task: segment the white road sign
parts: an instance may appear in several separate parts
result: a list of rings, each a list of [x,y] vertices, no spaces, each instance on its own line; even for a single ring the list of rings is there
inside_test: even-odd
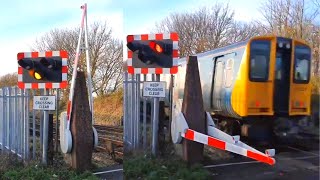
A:
[[[34,110],[55,110],[56,106],[55,103],[56,105],[55,101],[56,103],[56,97],[54,96],[34,96],[33,107]]]
[[[146,97],[165,97],[165,88],[166,82],[143,82],[143,96]]]

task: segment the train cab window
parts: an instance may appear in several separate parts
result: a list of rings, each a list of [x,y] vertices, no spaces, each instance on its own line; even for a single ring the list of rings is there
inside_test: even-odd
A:
[[[297,83],[307,83],[309,82],[310,70],[310,66],[311,52],[310,48],[309,48],[305,46],[296,46],[295,49],[295,55],[294,74],[294,82]]]
[[[282,68],[283,64],[282,60],[283,61],[280,53],[277,53],[276,58],[276,68],[275,79],[280,80],[282,79],[283,75]]]
[[[268,80],[269,70],[270,50],[270,48],[271,44],[269,40],[256,40],[251,42],[250,49],[250,57],[249,62],[250,66],[249,67],[249,77],[250,81],[255,81],[259,82]]]

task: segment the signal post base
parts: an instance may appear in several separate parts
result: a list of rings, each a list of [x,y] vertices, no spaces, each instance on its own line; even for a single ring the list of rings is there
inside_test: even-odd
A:
[[[185,117],[187,123],[189,127],[197,131],[202,133],[206,133],[206,124],[205,113],[203,105],[202,93],[199,74],[197,56],[189,56],[187,64],[186,77],[185,85],[184,94],[182,105],[182,110],[181,110]],[[183,152],[183,159],[190,164],[201,163],[203,160],[203,153],[204,145],[197,142],[184,139],[182,143],[183,144],[182,148]]]
[[[72,144],[71,157],[71,167],[79,171],[83,171],[87,170],[91,168],[91,162],[93,150],[93,133],[91,115],[88,98],[83,98],[88,96],[88,92],[87,92],[85,76],[84,72],[77,71],[77,74],[75,86],[74,100],[72,112],[71,123]]]

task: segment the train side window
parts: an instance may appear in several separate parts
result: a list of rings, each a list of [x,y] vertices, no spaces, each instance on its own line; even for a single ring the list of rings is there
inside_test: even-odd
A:
[[[231,87],[233,80],[233,69],[234,61],[231,57],[230,59],[227,59],[225,69],[225,87]]]
[[[310,66],[311,52],[309,48],[305,46],[296,46],[295,49],[295,55],[294,74],[294,82],[297,83],[307,83],[309,82],[310,70]]]
[[[250,81],[254,81],[261,82],[266,81],[268,80],[269,70],[270,52],[271,42],[268,40],[255,40],[251,42],[250,49],[249,69],[249,77]]]

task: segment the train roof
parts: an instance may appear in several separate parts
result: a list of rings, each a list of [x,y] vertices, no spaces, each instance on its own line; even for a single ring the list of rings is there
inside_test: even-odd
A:
[[[278,39],[288,39],[292,40],[293,38],[284,37],[275,35],[262,35],[260,36],[255,36],[251,37],[246,40],[235,43],[222,47],[207,51],[196,54],[190,55],[193,56],[202,57],[206,56],[215,55],[219,56],[219,53],[225,52],[225,51],[236,48],[246,45],[251,39],[260,38],[271,37],[275,37]],[[186,62],[186,58],[188,57],[183,57],[179,59],[179,64],[182,64]],[[294,39],[294,40],[307,45],[303,40]]]
[[[196,54],[194,54],[194,56],[201,57],[202,57],[206,56],[220,53],[230,49],[232,49],[246,45],[249,41],[250,39],[247,40],[239,42],[233,44],[218,48],[204,52]],[[184,61],[186,58],[187,57],[183,57],[178,61]]]

